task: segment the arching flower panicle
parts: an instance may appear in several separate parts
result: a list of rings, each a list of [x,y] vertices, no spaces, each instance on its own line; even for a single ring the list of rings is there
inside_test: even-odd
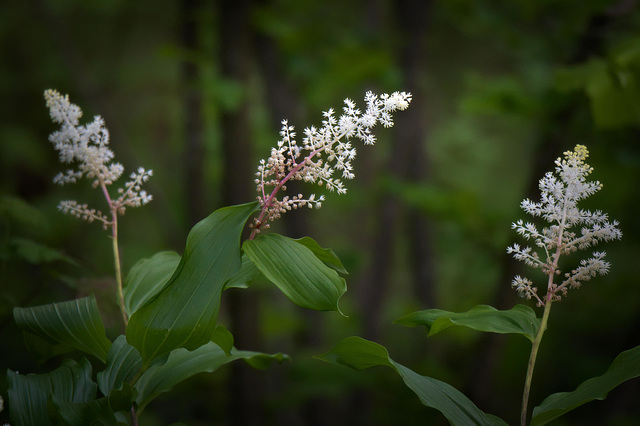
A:
[[[286,191],[286,183],[291,180],[299,180],[326,188],[330,191],[344,194],[347,190],[343,181],[355,178],[352,162],[356,156],[356,149],[352,143],[353,138],[358,139],[368,146],[374,144],[376,139],[371,130],[379,122],[387,128],[393,125],[392,112],[407,109],[411,101],[411,94],[404,92],[378,95],[368,91],[365,96],[366,109],[362,112],[351,99],[345,99],[341,115],[337,117],[333,107],[323,113],[323,120],[320,127],[311,126],[304,129],[301,143],[297,142],[294,128],[286,120],[282,121],[281,138],[271,150],[271,156],[259,162],[255,181],[258,200],[262,208],[262,214],[254,222],[255,231],[266,226],[270,222],[278,218],[286,211],[305,206],[319,208],[325,196],[316,197],[314,193],[307,197],[300,194],[294,196],[280,196],[279,191]]]

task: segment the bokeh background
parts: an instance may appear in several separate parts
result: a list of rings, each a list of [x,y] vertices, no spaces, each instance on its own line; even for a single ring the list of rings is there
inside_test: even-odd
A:
[[[56,211],[60,199],[75,199],[99,207],[104,202],[88,182],[57,188],[51,178],[63,169],[47,137],[54,130],[41,94],[54,87],[83,108],[87,120],[99,113],[107,122],[116,156],[129,172],[140,166],[155,170],[147,188],[155,200],[144,208],[129,210],[120,223],[124,270],[161,250],[182,251],[189,228],[218,207],[254,200],[253,174],[260,158],[267,157],[285,117],[298,129],[321,123],[323,110],[340,107],[347,96],[361,103],[365,92],[412,91],[413,101],[409,110],[397,114],[393,129],[377,129],[377,146],[361,148],[347,196],[328,194],[322,209],[288,214],[272,229],[292,237],[308,235],[337,252],[350,272],[341,306],[348,319],[334,312],[310,312],[296,307],[266,283],[224,293],[221,322],[233,331],[238,349],[288,353],[293,360],[260,372],[239,364],[190,379],[149,406],[140,419],[142,425],[383,425],[446,424],[438,413],[424,407],[391,370],[379,368],[360,373],[312,359],[348,335],[360,335],[385,345],[396,362],[459,387],[482,409],[516,424],[529,349],[526,339],[452,329],[427,339],[424,331],[391,324],[395,318],[428,307],[462,312],[482,303],[506,309],[521,301],[510,287],[512,276],[527,272],[506,255],[506,246],[519,241],[509,225],[525,215],[518,209],[522,198],[538,199],[537,182],[561,153],[580,143],[589,147],[595,178],[605,187],[585,204],[620,221],[624,240],[604,245],[612,272],[589,283],[554,307],[536,367],[530,405],[535,407],[549,393],[572,390],[585,379],[602,374],[618,353],[640,344],[639,236],[640,164],[640,6],[633,0],[612,1],[332,0],[110,0],[4,1],[0,7],[0,367],[25,372],[46,372],[58,365],[60,357],[37,365],[10,316],[12,307],[36,305],[96,293],[111,339],[118,334],[110,240],[99,225],[80,222]],[[586,405],[553,424],[636,425],[640,419],[640,381],[635,379],[612,391],[606,400]],[[6,378],[1,373],[0,394],[6,397]],[[0,424],[8,421],[7,410],[0,413]],[[528,273],[542,283],[544,276]]]

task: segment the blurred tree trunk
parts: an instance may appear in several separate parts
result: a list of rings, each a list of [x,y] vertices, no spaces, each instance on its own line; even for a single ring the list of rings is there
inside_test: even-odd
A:
[[[400,232],[407,231],[411,265],[415,291],[423,304],[431,304],[433,300],[431,269],[431,259],[428,226],[424,218],[417,209],[403,207],[402,202],[392,193],[385,193],[379,200],[375,209],[377,216],[377,233],[373,242],[372,265],[362,286],[361,307],[363,318],[363,336],[375,340],[379,338],[383,309],[392,270],[394,249]],[[396,27],[401,44],[399,59],[403,76],[403,91],[412,91],[413,99],[410,109],[394,116],[395,122],[392,155],[386,168],[391,176],[401,181],[418,182],[426,178],[427,162],[424,144],[426,137],[426,129],[425,125],[426,113],[419,82],[424,70],[424,42],[429,14],[430,2],[421,0],[402,0],[395,3]],[[371,22],[380,22],[372,17]],[[399,226],[401,220],[404,227]]]
[[[433,303],[428,226],[423,217],[417,209],[405,207],[400,199],[391,191],[376,194],[379,199],[373,204],[377,231],[370,242],[372,263],[358,287],[363,337],[379,341],[389,284],[392,280],[393,267],[395,263],[394,254],[397,243],[406,241],[411,257],[409,261],[414,290],[423,304]],[[402,181],[417,182],[425,179],[427,166],[426,152],[423,145],[426,138],[425,118],[426,113],[419,83],[424,71],[424,39],[426,31],[430,2],[422,0],[403,0],[394,3],[392,12],[396,19],[391,28],[400,42],[398,59],[403,77],[403,85],[398,90],[412,92],[413,100],[409,109],[394,116],[394,122],[391,156],[385,166],[378,168],[388,170],[389,177]],[[347,415],[348,424],[366,425],[372,422],[376,395],[363,391],[354,392]],[[381,1],[365,4],[367,25],[371,34],[377,37],[379,43],[389,31],[384,29],[385,6]],[[405,241],[401,236],[404,232],[408,233]]]
[[[402,90],[409,91],[414,95],[411,107],[397,116],[394,128],[398,144],[403,144],[404,164],[403,178],[410,183],[424,182],[429,176],[429,161],[425,146],[428,132],[426,127],[428,115],[425,104],[426,96],[422,85],[428,66],[425,44],[432,5],[431,1],[419,0],[402,0],[396,2],[397,24],[401,32],[400,36],[402,44],[399,61],[403,70],[404,84]],[[423,308],[435,305],[435,297],[433,277],[433,258],[431,246],[431,233],[429,221],[417,207],[408,206],[406,213],[404,230],[408,236],[411,273],[415,294]]]
[[[181,0],[181,30],[182,48],[185,54],[182,66],[184,117],[185,150],[184,157],[186,208],[186,215],[189,226],[193,226],[206,215],[205,207],[203,202],[204,196],[204,170],[203,115],[200,75],[199,67],[194,58],[193,53],[199,50],[197,15],[202,6],[200,0]]]
[[[221,117],[222,150],[224,170],[222,183],[222,197],[223,205],[231,205],[249,202],[255,198],[253,188],[253,168],[251,152],[250,114],[248,90],[252,61],[249,0],[221,0],[218,4],[218,19],[220,47],[219,61],[223,78],[239,84],[243,89],[241,102],[231,110],[224,110]],[[253,426],[264,424],[263,406],[262,406],[264,390],[263,375],[243,363],[233,363],[229,387],[229,414],[230,424]],[[235,345],[242,349],[260,349],[262,339],[259,332],[259,306],[258,293],[237,291],[226,294],[232,325],[231,329],[235,339]]]

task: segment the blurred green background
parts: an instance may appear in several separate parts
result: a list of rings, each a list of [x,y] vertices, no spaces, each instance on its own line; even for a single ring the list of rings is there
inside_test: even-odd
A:
[[[254,200],[254,169],[276,141],[282,118],[298,128],[320,124],[322,112],[350,97],[361,105],[364,92],[412,91],[414,100],[408,110],[397,114],[394,129],[377,129],[377,146],[361,147],[347,196],[329,195],[321,210],[287,214],[273,229],[293,237],[308,235],[337,252],[350,272],[340,308],[348,315],[300,310],[267,284],[225,292],[221,322],[234,331],[237,348],[290,354],[293,361],[257,372],[240,365],[191,379],[150,405],[140,418],[141,426],[182,422],[189,425],[389,425],[445,424],[440,414],[422,406],[396,375],[381,368],[359,373],[312,359],[348,335],[360,335],[386,345],[395,361],[457,386],[483,409],[516,424],[529,349],[526,339],[452,330],[427,339],[423,330],[392,325],[394,319],[418,309],[467,310],[480,303],[505,309],[522,302],[509,287],[515,273],[545,280],[510,260],[505,247],[519,241],[509,225],[525,215],[518,209],[522,198],[538,199],[537,182],[561,153],[580,143],[589,147],[595,178],[605,187],[584,206],[605,211],[620,222],[624,240],[597,248],[607,251],[612,271],[575,291],[554,308],[538,359],[529,406],[536,406],[549,393],[572,390],[584,380],[603,373],[619,352],[640,344],[640,291],[638,287],[640,171],[640,9],[635,1],[586,1],[270,0],[140,0],[136,1],[10,0],[0,4],[0,343],[0,366],[24,373],[49,371],[60,363],[56,357],[40,365],[30,356],[10,310],[96,293],[111,339],[118,334],[110,240],[99,225],[80,222],[56,211],[60,199],[74,199],[99,207],[104,202],[88,182],[57,188],[51,178],[64,169],[47,138],[54,129],[42,98],[44,89],[56,88],[84,110],[87,122],[96,114],[106,119],[116,157],[129,172],[140,166],[155,170],[147,189],[155,199],[149,206],[130,210],[120,222],[121,248],[125,272],[138,260],[162,250],[182,251],[189,228],[218,207]],[[606,400],[586,405],[553,424],[634,425],[640,421],[640,381],[635,379],[612,391]],[[5,373],[0,374],[0,394],[7,398]],[[0,423],[8,422],[7,410],[0,413]]]

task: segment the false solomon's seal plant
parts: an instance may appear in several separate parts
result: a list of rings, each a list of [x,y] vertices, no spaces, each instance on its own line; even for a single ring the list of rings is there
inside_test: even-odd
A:
[[[286,184],[292,180],[304,180],[343,194],[346,190],[341,180],[354,178],[351,162],[357,153],[350,140],[359,139],[366,144],[374,144],[372,129],[378,122],[387,127],[393,125],[391,113],[409,107],[411,95],[405,92],[378,96],[366,93],[366,111],[362,112],[347,98],[341,115],[336,118],[332,109],[327,112],[320,128],[308,127],[301,145],[297,144],[292,126],[283,121],[282,137],[268,159],[261,161],[257,173],[258,201],[218,209],[193,227],[188,236],[182,256],[174,252],[161,252],[137,262],[123,280],[118,245],[118,219],[128,207],[137,207],[149,203],[153,197],[141,188],[153,173],[140,167],[121,188],[113,192],[110,188],[124,173],[123,166],[113,161],[115,155],[109,147],[109,133],[101,117],[86,125],[80,125],[81,109],[55,90],[46,90],[45,97],[53,121],[62,126],[49,137],[63,162],[77,166],[55,177],[54,181],[61,184],[74,183],[85,177],[105,196],[107,213],[76,201],[62,201],[58,207],[61,211],[91,222],[100,222],[111,234],[115,267],[115,291],[120,308],[124,333],[114,339],[107,338],[95,296],[34,307],[14,308],[14,319],[31,343],[36,339],[49,348],[49,354],[76,350],[95,358],[93,364],[83,355],[67,359],[56,370],[42,374],[25,374],[7,370],[9,416],[13,425],[94,424],[135,425],[139,415],[150,401],[196,373],[211,372],[228,363],[241,359],[257,368],[266,368],[271,362],[286,360],[287,356],[279,353],[271,355],[236,349],[230,332],[217,321],[223,291],[230,288],[245,288],[261,274],[274,284],[293,302],[303,307],[318,310],[338,310],[338,300],[346,290],[343,266],[335,254],[308,237],[296,240],[277,234],[257,234],[289,209],[306,206],[319,208],[325,196],[286,195]],[[241,245],[241,234],[248,221],[252,227],[251,236]],[[99,366],[95,375],[91,365]]]
[[[564,157],[556,160],[555,173],[549,172],[538,182],[541,193],[540,202],[525,200],[520,204],[523,210],[535,218],[542,218],[546,223],[542,229],[532,223],[519,220],[511,226],[533,246],[513,244],[506,251],[530,267],[539,270],[535,280],[547,284],[541,293],[532,279],[516,276],[511,284],[522,297],[535,301],[537,306],[543,310],[541,319],[529,306],[518,305],[511,309],[502,311],[486,305],[477,306],[467,312],[457,313],[434,309],[411,313],[397,320],[398,324],[409,326],[425,326],[430,336],[452,326],[461,326],[480,331],[505,334],[520,334],[532,343],[530,356],[524,379],[520,424],[543,425],[594,399],[604,399],[610,390],[627,380],[640,376],[640,345],[619,354],[604,374],[586,381],[572,391],[552,394],[534,408],[531,417],[527,408],[537,354],[548,323],[552,305],[562,300],[570,290],[578,288],[595,276],[607,273],[610,266],[603,251],[595,251],[581,260],[575,261],[577,252],[589,249],[600,242],[620,239],[622,235],[617,221],[609,221],[607,214],[600,211],[593,212],[579,207],[578,203],[601,189],[602,183],[586,180],[593,169],[585,162],[589,152],[585,146],[577,145],[573,151],[564,152]],[[423,405],[437,409],[454,425],[507,425],[502,419],[482,411],[461,392],[444,382],[417,373],[391,359],[385,347],[356,336],[343,339],[333,350],[317,358],[359,369],[382,365],[395,369],[408,387],[416,393]]]

